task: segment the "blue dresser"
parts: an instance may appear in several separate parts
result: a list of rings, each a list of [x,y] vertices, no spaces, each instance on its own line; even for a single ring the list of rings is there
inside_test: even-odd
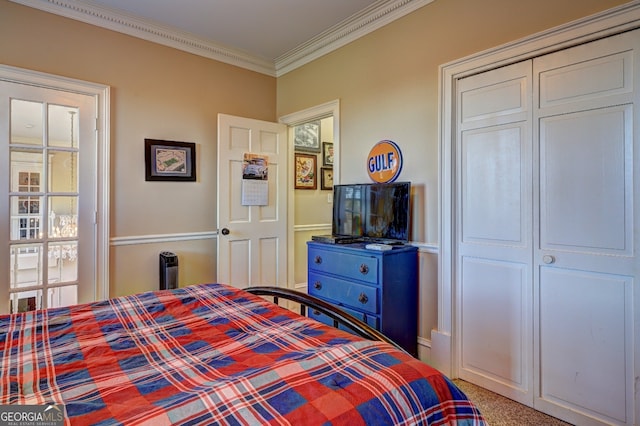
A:
[[[328,244],[308,241],[308,293],[337,306],[383,333],[400,345],[413,356],[417,356],[417,322],[418,290],[417,285],[418,261],[417,248],[412,246],[398,246],[386,251],[377,251],[364,248],[365,244]],[[329,325],[333,324],[329,318],[317,312],[312,311],[307,315]]]

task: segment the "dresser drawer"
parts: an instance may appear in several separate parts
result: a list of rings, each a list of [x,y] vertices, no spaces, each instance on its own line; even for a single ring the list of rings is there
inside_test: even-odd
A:
[[[340,305],[340,309],[349,314],[364,322],[374,329],[379,330],[379,321],[378,317],[372,314],[366,314],[362,312],[356,311]],[[333,319],[317,311],[310,309],[308,313],[308,316],[318,321],[333,327]],[[353,332],[350,328],[340,325],[339,328],[346,331],[353,333]]]
[[[331,303],[348,306],[363,311],[376,314],[379,312],[378,293],[378,288],[362,284],[358,284],[353,282],[310,271],[308,276],[309,280],[308,285],[308,292],[314,296],[318,296]]]
[[[308,252],[308,264],[310,270],[338,275],[345,278],[349,278],[374,284],[378,284],[378,258],[367,256],[314,248],[310,248]]]

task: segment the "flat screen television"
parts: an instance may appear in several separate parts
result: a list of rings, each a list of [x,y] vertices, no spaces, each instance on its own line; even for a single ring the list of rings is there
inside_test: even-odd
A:
[[[352,184],[342,185],[334,185],[332,232],[334,236],[342,236],[360,238],[365,241],[370,241],[390,243],[397,242],[408,242],[410,229],[410,182],[394,182],[392,183]]]

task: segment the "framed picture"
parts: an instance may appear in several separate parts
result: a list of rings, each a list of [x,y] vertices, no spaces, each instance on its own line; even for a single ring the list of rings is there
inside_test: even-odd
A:
[[[316,164],[317,156],[315,155],[295,153],[295,189],[317,189]]]
[[[321,190],[332,190],[333,188],[333,168],[331,167],[322,167],[321,170]]]
[[[320,153],[320,121],[314,121],[306,123],[294,127],[294,149],[298,151],[315,152]]]
[[[145,181],[196,181],[196,154],[195,143],[181,142],[150,139],[145,139]]]
[[[324,142],[322,143],[323,149],[323,165],[326,166],[333,166],[334,160],[333,143],[328,142]]]

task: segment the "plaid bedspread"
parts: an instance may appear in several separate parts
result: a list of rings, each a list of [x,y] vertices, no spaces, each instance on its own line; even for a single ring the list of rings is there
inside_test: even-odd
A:
[[[271,424],[313,425],[342,424],[349,425],[484,424],[481,415],[458,388],[436,370],[384,343],[365,341],[274,305],[259,297],[219,284],[204,284],[175,290],[151,292],[84,305],[0,316],[0,404],[65,404],[67,424],[124,425],[148,424],[153,425],[186,424],[254,425]]]

